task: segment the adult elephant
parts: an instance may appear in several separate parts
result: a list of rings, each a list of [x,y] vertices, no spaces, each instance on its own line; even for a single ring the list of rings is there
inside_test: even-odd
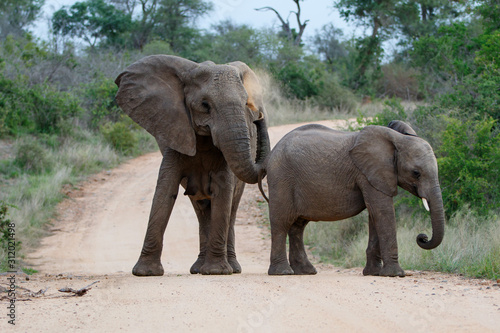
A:
[[[184,194],[189,196],[198,218],[200,231],[200,252],[198,258],[191,268],[191,273],[214,274],[228,274],[242,272],[236,257],[234,246],[234,223],[236,213],[245,183],[257,183],[258,171],[269,150],[269,142],[260,86],[257,77],[247,65],[241,62],[235,62],[224,65],[217,65],[212,62],[196,63],[176,56],[154,55],[142,59],[134,63],[118,76],[115,82],[119,87],[116,100],[120,107],[135,121],[155,137],[163,156],[143,247],[139,259],[132,272],[138,276],[158,276],[164,273],[160,259],[163,245],[163,236],[181,184],[185,189]]]
[[[262,192],[261,179],[267,172],[269,191],[269,206],[272,238],[271,261],[268,273],[272,275],[291,274],[315,274],[316,270],[307,258],[303,242],[303,231],[309,221],[336,221],[357,215],[366,208],[369,214],[369,239],[366,255],[367,262],[363,271],[363,275],[400,276],[406,275],[398,263],[398,250],[396,236],[396,225],[393,198],[397,193],[398,185],[412,194],[422,199],[426,208],[430,207],[433,236],[429,241],[426,234],[417,235],[417,244],[424,249],[433,249],[441,243],[444,233],[444,213],[441,192],[438,180],[438,165],[431,146],[424,140],[416,136],[415,131],[405,122],[393,121],[388,127],[368,126],[358,132],[337,131],[320,125],[305,125],[291,132],[281,139],[269,155],[259,178],[259,186]],[[289,263],[286,256],[286,239],[288,233],[289,239]]]

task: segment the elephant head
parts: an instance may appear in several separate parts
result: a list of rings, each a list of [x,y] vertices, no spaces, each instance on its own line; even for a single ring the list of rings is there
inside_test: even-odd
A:
[[[408,124],[400,122],[393,124],[394,129],[378,126],[367,126],[359,134],[353,147],[349,152],[356,166],[364,175],[370,184],[379,191],[389,196],[396,196],[398,185],[414,195],[421,198],[427,210],[430,210],[433,233],[430,241],[426,234],[418,234],[416,243],[423,249],[432,249],[438,246],[443,239],[445,218],[441,193],[438,177],[438,165],[432,148],[426,141],[418,137]]]
[[[115,81],[119,88],[116,98],[118,104],[131,118],[155,137],[162,153],[169,147],[185,155],[194,156],[197,149],[196,136],[211,136],[214,144],[223,154],[229,166],[238,178],[247,183],[257,183],[259,163],[263,161],[269,149],[269,143],[265,121],[265,111],[258,79],[250,68],[242,62],[235,62],[225,65],[216,65],[212,62],[196,63],[179,57],[166,55],[154,55],[142,59],[129,66]],[[255,132],[251,127],[254,122],[257,127],[257,161],[254,165],[255,151],[251,146],[255,139]]]

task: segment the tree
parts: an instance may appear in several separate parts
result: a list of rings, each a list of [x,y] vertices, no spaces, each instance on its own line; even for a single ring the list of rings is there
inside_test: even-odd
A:
[[[39,17],[40,11],[46,0],[2,0],[2,3],[0,7],[0,39],[3,40],[10,34],[17,36],[22,35],[27,27],[29,26]]]
[[[301,45],[302,37],[304,31],[309,20],[302,22],[300,17],[301,13],[301,10],[299,2],[301,0],[293,0],[297,7],[297,12],[291,11],[290,14],[294,13],[296,17],[299,30],[298,32],[294,29],[290,27],[289,19],[287,16],[286,22],[282,17],[277,10],[273,8],[268,6],[260,8],[254,10],[261,11],[266,11],[271,10],[276,14],[282,25],[282,32],[290,42],[297,46]]]
[[[433,34],[436,32],[439,26],[447,21],[451,18],[455,18],[461,14],[460,8],[463,4],[458,1],[440,0],[405,0],[397,3],[394,10],[394,16],[395,24],[403,36],[397,36],[403,40],[401,44],[407,43],[408,44],[421,37]]]
[[[329,65],[332,66],[341,59],[346,57],[348,53],[345,47],[340,39],[343,35],[342,29],[336,29],[332,23],[323,26],[320,32],[315,35],[312,41],[317,53],[324,58]]]
[[[68,35],[81,38],[92,48],[96,46],[98,42],[103,41],[109,44],[114,45],[119,44],[120,35],[129,29],[131,24],[131,16],[118,10],[112,5],[107,4],[102,0],[90,0],[82,2],[77,2],[69,8],[64,7],[53,14],[52,21],[53,29],[55,34]]]
[[[199,31],[192,27],[196,19],[206,14],[213,8],[210,2],[202,0],[109,0],[115,4],[116,8],[134,18],[129,30],[130,34],[130,42],[134,48],[142,50],[146,45],[154,40],[166,41],[174,51],[178,53],[184,52],[188,47]]]
[[[154,21],[154,25],[152,31],[156,38],[167,41],[175,52],[181,53],[197,34],[199,31],[192,26],[196,19],[208,13],[212,8],[212,3],[201,0],[158,0],[158,5],[156,8],[156,12],[153,17]]]
[[[398,0],[340,0],[335,3],[335,7],[339,9],[340,15],[348,21],[353,19],[358,21],[362,25],[371,29],[371,35],[357,39],[356,46],[358,52],[356,60],[356,71],[350,86],[354,89],[366,87],[368,83],[378,76],[380,72],[380,57],[383,51],[381,47],[382,41],[389,36],[394,24],[394,11]],[[373,69],[370,79],[367,74],[369,67]]]
[[[209,59],[217,63],[226,63],[237,60],[242,61],[251,66],[260,64],[263,59],[263,49],[265,46],[261,33],[246,25],[238,25],[231,21],[227,20],[212,26],[211,31],[206,33],[197,40],[191,59],[200,62]]]

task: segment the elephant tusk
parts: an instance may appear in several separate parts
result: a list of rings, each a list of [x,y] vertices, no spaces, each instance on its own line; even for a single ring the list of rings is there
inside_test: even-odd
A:
[[[428,203],[426,199],[424,198],[422,198],[422,200],[424,207],[427,211],[430,211]]]

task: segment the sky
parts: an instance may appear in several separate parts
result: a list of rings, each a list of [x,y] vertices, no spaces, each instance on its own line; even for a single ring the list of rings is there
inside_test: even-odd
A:
[[[281,25],[275,13],[271,11],[257,11],[253,9],[269,6],[277,10],[284,19],[288,18],[292,28],[297,28],[296,18],[295,14],[288,15],[292,11],[296,11],[296,4],[291,0],[211,0],[214,5],[214,10],[204,17],[197,21],[197,27],[205,29],[209,29],[212,24],[215,24],[223,20],[229,19],[238,24],[246,24],[255,28],[272,27],[279,28]],[[357,31],[354,23],[346,23],[340,16],[338,12],[333,6],[334,0],[305,0],[300,2],[301,8],[301,21],[310,20],[308,23],[304,33],[305,37],[314,35],[316,30],[320,30],[323,25],[331,23],[337,28],[342,29],[345,37],[349,37],[354,33],[360,33],[359,28]],[[63,6],[70,6],[76,2],[81,0],[46,0],[43,10],[42,18],[37,22],[36,26],[32,29],[37,36],[43,39],[48,39],[48,27],[47,22],[55,11],[59,9]]]

